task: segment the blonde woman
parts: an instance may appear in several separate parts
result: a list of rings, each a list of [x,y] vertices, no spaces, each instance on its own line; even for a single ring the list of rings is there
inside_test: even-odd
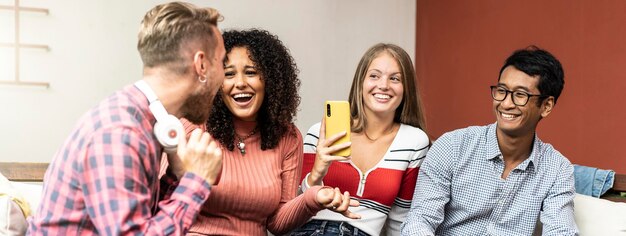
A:
[[[351,128],[351,143],[331,145],[346,134],[341,134],[331,137],[325,137],[324,120],[310,128],[304,140],[304,161],[303,178],[300,191],[304,192],[312,186],[324,185],[338,188],[349,193],[361,203],[359,207],[350,207],[350,211],[360,215],[362,219],[349,219],[328,210],[321,211],[310,221],[291,235],[335,235],[341,232],[345,235],[380,235],[383,231],[390,235],[399,235],[400,226],[410,207],[419,167],[429,147],[429,139],[424,131],[425,125],[422,105],[417,86],[415,72],[410,58],[404,50],[394,44],[376,44],[368,50],[361,59],[356,70],[349,97],[352,121]],[[350,157],[333,156],[329,154],[351,145],[352,153]]]

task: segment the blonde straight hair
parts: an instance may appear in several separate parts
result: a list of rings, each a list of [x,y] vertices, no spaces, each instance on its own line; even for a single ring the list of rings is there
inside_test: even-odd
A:
[[[138,42],[137,47],[144,65],[144,67],[167,66],[173,71],[181,74],[185,74],[188,67],[186,65],[189,59],[185,58],[183,48],[187,45],[200,45],[208,55],[213,55],[216,44],[216,38],[213,32],[213,27],[217,27],[217,21],[221,20],[221,16],[217,10],[212,8],[199,8],[190,3],[178,2],[171,2],[164,4],[158,5],[147,12],[142,21],[138,37]]]
[[[394,122],[407,124],[421,129],[426,133],[426,125],[423,106],[416,80],[416,74],[411,60],[408,54],[403,49],[396,45],[390,44],[379,43],[368,49],[362,57],[357,67],[352,83],[349,98],[352,122],[352,131],[358,133],[362,132],[367,126],[367,119],[364,112],[363,95],[363,83],[368,69],[372,61],[383,53],[387,53],[397,60],[401,70],[401,78],[404,92],[403,99],[395,112]]]

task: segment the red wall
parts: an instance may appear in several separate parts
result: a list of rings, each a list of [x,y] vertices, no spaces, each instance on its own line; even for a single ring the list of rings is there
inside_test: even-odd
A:
[[[505,60],[514,50],[534,44],[551,52],[561,61],[565,72],[565,86],[556,106],[550,116],[540,122],[537,135],[544,141],[552,144],[573,163],[614,170],[621,174],[626,172],[626,1],[618,0],[587,1],[583,0],[566,0],[544,1],[540,0],[516,1],[483,0],[461,1],[438,0],[417,0],[416,68],[425,102],[428,129],[431,136],[438,137],[445,132],[472,125],[481,125],[496,122],[491,107],[492,102],[488,87],[496,83],[499,70]]]

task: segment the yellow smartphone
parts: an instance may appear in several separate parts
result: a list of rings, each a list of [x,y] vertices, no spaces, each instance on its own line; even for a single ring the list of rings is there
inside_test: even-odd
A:
[[[348,101],[325,101],[325,134],[327,139],[333,136],[338,133],[345,131],[346,135],[341,138],[331,145],[341,144],[340,143],[350,142],[350,135],[351,131],[350,126],[350,109]],[[350,147],[349,147],[331,154],[333,155],[346,157],[351,155],[351,151]]]

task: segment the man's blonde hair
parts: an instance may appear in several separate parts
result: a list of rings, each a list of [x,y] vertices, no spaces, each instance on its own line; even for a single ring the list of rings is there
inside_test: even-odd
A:
[[[212,56],[216,45],[216,38],[211,27],[217,27],[217,21],[222,19],[218,11],[212,8],[200,8],[190,3],[174,2],[158,5],[147,12],[142,21],[141,27],[138,36],[138,48],[144,67],[166,66],[174,71],[183,74],[187,73],[186,60],[182,51],[182,45],[192,45],[198,42],[207,55]]]

